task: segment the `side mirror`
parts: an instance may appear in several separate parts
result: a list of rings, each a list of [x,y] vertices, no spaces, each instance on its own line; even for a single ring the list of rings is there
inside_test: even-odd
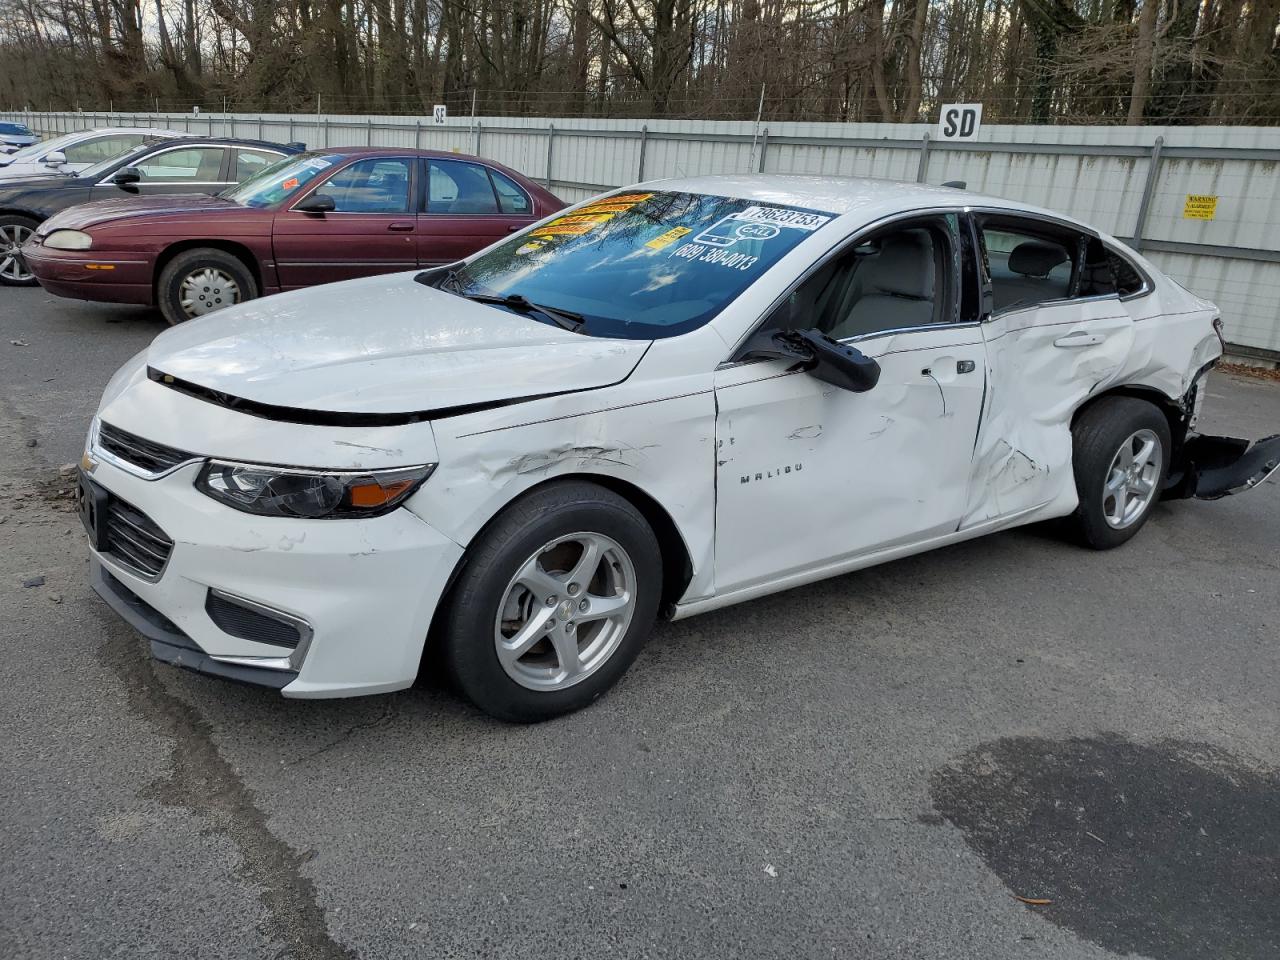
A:
[[[316,193],[299,202],[293,209],[297,211],[309,213],[324,213],[336,211],[336,202],[332,196],[321,193]]]
[[[112,177],[111,182],[116,185],[125,188],[133,186],[141,182],[142,178],[141,172],[135,166],[126,166],[115,173]]]
[[[814,377],[839,388],[859,393],[871,390],[878,382],[881,371],[879,363],[855,348],[841,343],[813,329],[798,331],[771,330],[759,332],[749,340],[741,356],[745,359],[753,357],[790,360],[802,366]]]
[[[67,162],[66,154],[60,151],[52,151],[43,157],[43,164],[55,167],[65,165]]]

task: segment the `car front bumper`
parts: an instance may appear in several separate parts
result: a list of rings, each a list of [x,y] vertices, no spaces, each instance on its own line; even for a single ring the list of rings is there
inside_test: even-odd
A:
[[[174,544],[157,576],[147,576],[108,545],[92,550],[91,583],[112,608],[151,641],[152,655],[174,665],[275,688],[290,697],[335,697],[379,693],[405,688],[414,682],[431,619],[463,549],[404,508],[369,520],[311,520],[259,517],[233,510],[201,494],[192,484],[201,465],[193,462],[155,481],[137,477],[107,462],[88,459],[90,478],[106,495],[145,515]],[[234,608],[231,622],[211,604],[211,597],[228,598],[242,611],[266,611],[269,617],[296,625],[304,642],[290,648],[250,638]]]
[[[23,258],[40,285],[49,292],[65,298],[146,305],[153,304],[152,261],[136,256],[114,255],[108,252],[53,250],[36,241],[28,241],[22,248]]]

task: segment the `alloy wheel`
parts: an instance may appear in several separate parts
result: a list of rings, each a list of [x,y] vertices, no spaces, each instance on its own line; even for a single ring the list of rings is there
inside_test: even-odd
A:
[[[28,282],[33,278],[20,251],[21,247],[35,232],[30,228],[19,224],[0,225],[0,276],[16,282]]]
[[[524,562],[507,586],[496,617],[494,639],[498,660],[509,677],[523,687],[543,692],[561,690],[580,682],[602,667],[616,651],[629,628],[636,604],[636,571],[629,555],[616,541],[599,533],[585,532],[564,535],[546,544]]]
[[[202,267],[187,275],[183,280],[180,287],[179,300],[183,312],[189,317],[197,317],[233,304],[240,302],[241,292],[238,284],[229,273],[214,267]]]
[[[1159,438],[1154,431],[1145,428],[1135,432],[1122,444],[1112,460],[1102,492],[1104,515],[1109,526],[1119,530],[1130,527],[1142,517],[1156,497],[1163,467],[1163,449]]]

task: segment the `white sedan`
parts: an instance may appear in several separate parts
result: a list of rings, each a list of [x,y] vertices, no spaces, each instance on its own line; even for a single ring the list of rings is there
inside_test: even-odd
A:
[[[75,173],[101,161],[123,154],[147,140],[190,136],[181,132],[138,127],[125,128],[103,128],[67,133],[53,139],[34,143],[6,156],[0,156],[0,181],[56,174]]]
[[[410,686],[430,637],[461,690],[485,712],[531,722],[584,706],[609,689],[635,659],[657,615],[676,619],[1017,525],[1053,519],[1088,547],[1118,547],[1144,526],[1158,497],[1217,497],[1259,484],[1280,463],[1280,436],[1255,443],[1194,433],[1206,374],[1223,351],[1218,309],[1175,284],[1128,247],[1063,215],[953,189],[823,177],[748,176],[671,179],[629,188],[569,209],[456,265],[315,288],[244,304],[165,332],[112,378],[92,425],[79,488],[97,592],[149,639],[156,658],[308,698],[368,694]]]

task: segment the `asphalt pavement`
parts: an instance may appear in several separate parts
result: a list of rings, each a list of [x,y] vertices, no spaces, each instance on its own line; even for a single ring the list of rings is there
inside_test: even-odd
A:
[[[294,701],[150,662],[144,645],[87,588],[85,547],[58,468],[76,459],[98,395],[115,368],[164,328],[150,311],[61,301],[38,289],[0,290],[0,958],[73,958],[787,958],[1267,958],[1280,956],[1280,576],[1280,484],[1215,503],[1164,503],[1137,540],[1114,552],[1088,553],[1037,529],[1005,533],[661,627],[621,685],[586,711],[536,727],[510,727],[481,716],[431,676],[403,694],[345,701]],[[1280,431],[1280,384],[1214,374],[1203,427],[1252,437]]]

